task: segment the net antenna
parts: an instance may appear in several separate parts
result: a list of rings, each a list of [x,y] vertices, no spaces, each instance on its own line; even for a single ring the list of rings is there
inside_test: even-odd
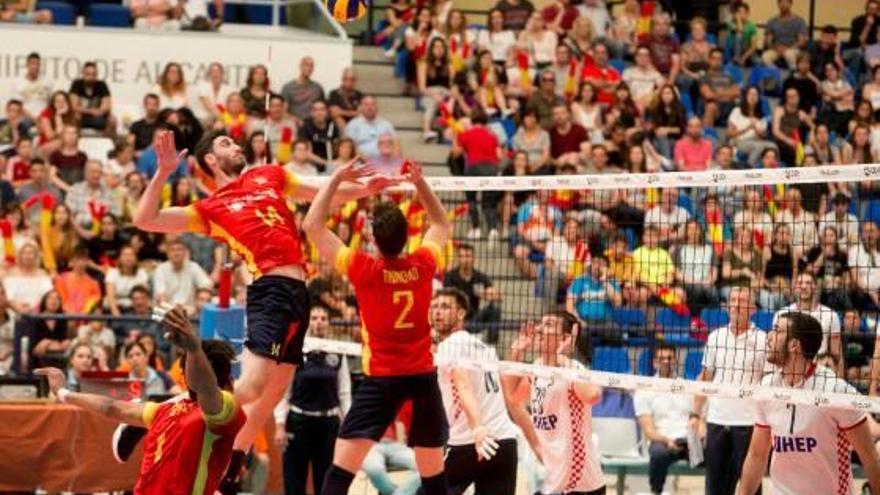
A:
[[[267,47],[267,78],[266,85],[267,87],[264,99],[264,111],[266,115],[264,121],[264,138],[266,142],[267,151],[271,149],[269,138],[270,125],[269,110],[272,91],[270,77],[273,73],[272,70],[272,46],[270,43]],[[263,165],[268,165],[269,154],[268,152],[263,155]]]

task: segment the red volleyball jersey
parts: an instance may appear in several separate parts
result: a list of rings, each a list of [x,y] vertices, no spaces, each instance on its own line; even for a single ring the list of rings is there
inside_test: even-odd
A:
[[[134,490],[135,495],[213,495],[230,461],[234,438],[246,421],[246,415],[229,392],[223,391],[223,409],[214,416],[205,415],[197,403],[187,398],[161,403],[146,403],[143,414],[144,422],[149,429],[144,443],[144,455],[138,480]]]
[[[348,277],[354,287],[361,315],[361,330],[363,349],[362,357],[364,373],[369,376],[397,376],[427,373],[435,370],[431,348],[431,331],[429,323],[429,310],[433,287],[433,279],[441,253],[440,248],[432,243],[425,243],[413,253],[396,258],[374,257],[345,247],[338,253],[335,265],[337,270]]]
[[[287,200],[300,183],[293,174],[276,165],[265,165],[252,168],[208,197],[189,206],[190,218],[190,229],[195,232],[206,234],[226,243],[245,260],[248,268],[256,278],[276,267],[288,265],[304,265],[300,239],[293,215],[288,206]]]

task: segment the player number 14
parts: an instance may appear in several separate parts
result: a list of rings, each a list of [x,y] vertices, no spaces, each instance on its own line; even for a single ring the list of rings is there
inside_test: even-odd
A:
[[[414,323],[410,321],[406,321],[414,305],[414,295],[412,290],[401,290],[399,291],[394,291],[392,295],[392,303],[396,306],[403,304],[403,308],[399,311],[397,319],[395,321],[394,328],[399,330],[414,329]]]

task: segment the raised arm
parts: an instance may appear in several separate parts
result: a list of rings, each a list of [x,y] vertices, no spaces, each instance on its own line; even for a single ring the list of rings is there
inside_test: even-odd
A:
[[[447,242],[451,236],[452,230],[452,224],[442,203],[432,190],[424,178],[421,165],[410,161],[407,172],[409,179],[415,187],[419,199],[425,209],[427,217],[430,223],[427,231],[422,242],[432,242],[442,248]]]
[[[146,426],[143,416],[145,404],[116,400],[109,397],[71,391],[65,388],[66,379],[62,371],[56,368],[41,368],[35,370],[35,374],[46,377],[51,391],[61,402],[74,405],[95,412],[124,423],[139,426]]]
[[[177,153],[175,148],[173,132],[165,130],[158,133],[153,141],[157,157],[157,170],[144,192],[133,215],[133,223],[139,229],[152,232],[169,233],[185,232],[189,229],[191,221],[190,216],[185,208],[175,207],[160,209],[161,197],[164,186],[170,176],[176,169],[181,160],[187,156],[187,149]]]
[[[880,492],[880,462],[875,448],[871,431],[871,421],[863,421],[856,426],[846,431],[845,433],[854,449],[859,456],[868,479],[872,492],[876,493]]]
[[[377,194],[386,188],[399,184],[402,181],[398,178],[394,178],[385,176],[372,176],[365,185],[359,183],[351,184],[339,184],[336,189],[330,200],[329,207],[332,208],[346,203]],[[314,202],[321,187],[321,183],[316,183],[297,178],[298,183],[292,195],[295,200]],[[356,158],[348,164],[354,166],[360,159]]]
[[[196,393],[200,408],[206,416],[213,416],[219,414],[223,409],[223,398],[215,375],[206,355],[202,349],[201,341],[182,306],[178,305],[166,313],[164,320],[165,328],[169,330],[171,342],[187,352],[186,369],[186,379],[188,387]]]

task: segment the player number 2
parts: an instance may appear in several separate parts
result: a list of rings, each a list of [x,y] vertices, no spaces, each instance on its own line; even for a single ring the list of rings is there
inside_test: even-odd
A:
[[[398,316],[395,322],[394,328],[401,330],[410,329],[414,328],[414,323],[407,320],[414,303],[414,296],[413,291],[409,290],[393,291],[392,299],[392,303],[396,306],[402,303],[403,307],[399,312]]]

